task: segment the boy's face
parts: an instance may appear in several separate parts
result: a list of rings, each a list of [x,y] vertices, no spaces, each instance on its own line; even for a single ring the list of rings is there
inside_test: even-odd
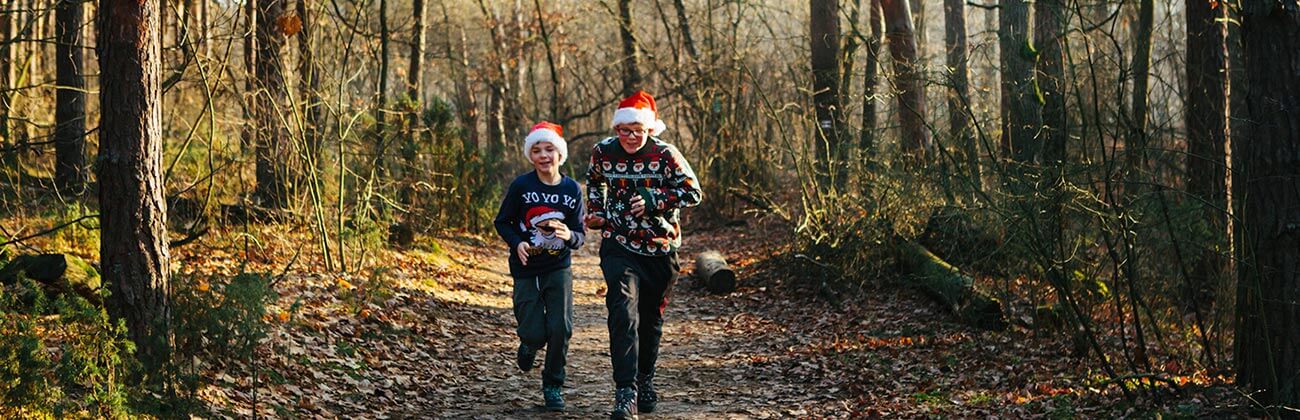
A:
[[[529,153],[529,159],[537,171],[542,172],[551,172],[557,170],[557,164],[559,157],[559,153],[555,146],[549,142],[542,141],[533,145]]]
[[[630,153],[634,153],[639,150],[646,144],[648,137],[648,132],[641,123],[632,123],[628,124],[620,124],[614,127],[620,143],[626,152]]]

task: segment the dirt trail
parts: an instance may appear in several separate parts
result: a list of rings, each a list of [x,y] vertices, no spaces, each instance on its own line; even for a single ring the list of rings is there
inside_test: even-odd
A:
[[[479,377],[464,377],[437,392],[441,395],[432,411],[436,416],[446,418],[598,418],[606,415],[611,407],[613,390],[603,294],[605,286],[600,272],[596,246],[588,246],[574,255],[574,330],[570,345],[565,393],[568,408],[562,413],[547,413],[540,406],[540,369],[523,374],[514,365],[514,350],[517,344],[510,304],[511,284],[504,256],[485,259],[465,276],[486,287],[476,290],[441,294],[447,300],[486,311],[486,330],[467,340],[461,354],[447,354],[453,363],[472,364],[476,366],[452,366],[453,371],[484,373]],[[701,290],[680,286],[669,304],[656,385],[663,401],[654,414],[643,414],[641,418],[765,418],[783,415],[764,401],[766,397],[754,392],[769,388],[761,382],[737,380],[724,374],[737,369],[727,367],[737,356],[724,342],[744,342],[746,337],[725,335],[717,325],[720,318],[706,308],[710,303]],[[545,360],[542,352],[537,361]]]

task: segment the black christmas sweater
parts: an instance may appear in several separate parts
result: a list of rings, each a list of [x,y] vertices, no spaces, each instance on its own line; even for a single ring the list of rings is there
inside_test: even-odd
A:
[[[536,172],[532,171],[516,178],[509,186],[494,221],[495,228],[499,235],[509,246],[509,264],[511,275],[515,277],[530,277],[569,267],[571,263],[571,250],[580,248],[584,242],[585,230],[582,220],[585,210],[580,187],[574,179],[564,175],[557,185],[547,185],[541,181]],[[561,220],[572,232],[570,240],[565,241],[536,226],[540,222],[553,219]],[[526,240],[531,246],[527,265],[522,264],[517,253],[518,245]]]
[[[587,175],[587,207],[592,214],[605,218],[607,222],[601,229],[602,238],[611,238],[633,253],[650,256],[667,255],[680,247],[679,209],[696,206],[702,199],[702,192],[695,175],[686,160],[676,147],[651,136],[642,148],[634,153],[627,153],[614,136],[598,142],[594,147]],[[646,204],[646,212],[640,217],[631,216],[631,199],[640,194]]]

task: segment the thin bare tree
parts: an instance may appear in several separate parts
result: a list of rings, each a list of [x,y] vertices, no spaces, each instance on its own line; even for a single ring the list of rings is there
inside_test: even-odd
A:
[[[56,61],[57,84],[54,139],[56,153],[55,182],[60,190],[78,196],[85,190],[88,177],[85,165],[86,103],[86,87],[84,75],[84,64],[82,26],[84,21],[84,7],[80,0],[59,0],[56,6]]]
[[[903,152],[923,161],[927,158],[933,147],[931,136],[925,122],[927,108],[924,90],[924,77],[919,59],[909,0],[882,0],[887,36],[896,76],[896,84],[899,90],[898,99],[899,116],[902,133],[901,139]]]

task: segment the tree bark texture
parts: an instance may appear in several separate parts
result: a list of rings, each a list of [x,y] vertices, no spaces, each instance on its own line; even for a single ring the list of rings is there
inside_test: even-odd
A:
[[[138,345],[137,356],[147,368],[160,366],[165,360],[170,313],[167,291],[170,274],[162,166],[161,85],[161,28],[159,0],[101,0],[99,12],[98,58],[101,71],[100,98],[102,109],[97,170],[100,208],[102,277],[110,291],[108,311],[115,319],[124,319],[130,338]]]
[[[930,133],[925,124],[926,100],[924,89],[924,77],[918,55],[917,46],[909,4],[909,0],[882,0],[887,36],[894,65],[899,93],[898,102],[900,124],[902,131],[902,152],[924,161],[933,147]]]
[[[305,145],[312,160],[319,160],[322,147],[319,126],[322,119],[320,110],[321,102],[319,94],[319,72],[314,53],[312,41],[312,37],[317,29],[315,17],[309,3],[312,0],[298,0],[296,7],[302,26],[298,34],[299,66],[299,95],[303,103],[302,108],[304,122],[303,135]]]
[[[84,192],[88,177],[85,165],[86,99],[85,82],[83,74],[84,66],[82,26],[84,21],[84,7],[79,0],[60,0],[56,6],[56,64],[57,82],[54,141],[56,150],[55,183],[62,192],[78,195]]]
[[[1130,132],[1126,144],[1126,154],[1129,160],[1130,170],[1141,170],[1146,167],[1147,127],[1149,95],[1149,85],[1152,41],[1154,18],[1154,0],[1141,0],[1139,5],[1132,66],[1134,78]]]
[[[478,126],[478,106],[475,93],[469,83],[468,76],[469,59],[466,33],[463,27],[458,29],[458,36],[453,35],[449,12],[444,1],[441,5],[443,16],[443,26],[446,31],[444,49],[452,70],[455,82],[455,103],[462,129],[462,144],[466,149],[476,151],[481,148]],[[458,40],[460,45],[459,52],[452,45],[453,40]]]
[[[1223,21],[1225,7],[1215,7],[1205,0],[1186,0],[1185,5],[1187,16],[1187,88],[1186,92],[1187,162],[1187,193],[1204,202],[1203,217],[1209,227],[1213,240],[1200,255],[1190,274],[1191,290],[1186,291],[1187,301],[1210,304],[1214,301],[1215,281],[1224,277],[1226,266],[1225,253],[1228,248],[1227,153],[1228,118],[1227,75],[1229,71],[1226,50],[1227,28]]]
[[[287,205],[290,194],[289,187],[294,173],[291,168],[293,145],[287,131],[286,119],[289,114],[282,109],[287,101],[284,80],[284,73],[281,51],[286,39],[281,20],[285,11],[284,0],[254,0],[257,4],[254,21],[255,43],[254,78],[256,83],[253,101],[253,108],[256,124],[256,196],[260,198],[263,206],[280,209]]]
[[[1033,79],[1033,57],[1030,50],[1028,26],[1029,20],[1029,7],[1025,0],[1000,0],[999,5],[999,40],[1001,69],[1002,135],[1004,147],[1010,147],[1006,151],[1012,159],[1021,162],[1029,162],[1034,160],[1038,154],[1039,144],[1035,137],[1040,121],[1038,110],[1040,105],[1034,92]]]
[[[864,71],[864,83],[862,121],[861,131],[859,137],[859,148],[868,155],[874,154],[876,143],[875,139],[877,123],[877,99],[875,93],[877,88],[880,63],[879,57],[884,34],[883,23],[883,14],[881,0],[868,0],[870,4],[868,16],[870,33],[867,42],[867,61]]]
[[[674,0],[674,5],[677,15],[684,48],[690,57],[695,60],[699,60],[699,55],[692,36],[686,13],[686,9],[683,0]]]
[[[388,172],[385,156],[387,152],[387,140],[389,136],[387,118],[387,112],[388,76],[390,64],[390,51],[391,37],[389,29],[387,16],[388,4],[387,0],[379,0],[378,8],[379,34],[380,51],[376,92],[376,106],[374,112],[376,124],[374,135],[375,148],[373,162],[374,174],[378,180],[387,177]]]
[[[810,38],[811,64],[813,80],[813,98],[819,135],[815,139],[817,158],[822,164],[841,161],[844,151],[838,135],[840,106],[839,74],[840,70],[840,33],[838,0],[810,0]]]
[[[1268,407],[1300,406],[1300,120],[1295,115],[1300,106],[1300,10],[1294,2],[1258,1],[1244,5],[1241,28],[1250,89],[1246,92],[1251,124],[1232,157],[1234,171],[1243,178],[1242,189],[1232,194],[1243,199],[1240,217],[1244,256],[1238,265],[1237,327],[1235,334],[1235,358],[1238,384],[1255,393],[1251,396]],[[1275,411],[1273,415],[1290,416],[1294,413]]]
[[[1064,42],[1067,12],[1064,0],[1038,0],[1035,4],[1035,45],[1039,51],[1037,77],[1038,86],[1042,96],[1042,106],[1041,110],[1042,126],[1039,136],[1042,140],[1043,159],[1047,164],[1058,165],[1066,161],[1066,155],[1068,136],[1068,118],[1066,106],[1064,63]]]
[[[977,146],[973,134],[970,130],[971,115],[968,109],[970,105],[968,47],[965,2],[961,0],[944,0],[945,22],[945,36],[947,47],[946,61],[949,79],[948,105],[949,111],[949,126],[951,138],[958,143],[972,181],[977,182],[981,179]]]
[[[427,7],[426,0],[413,0],[412,12],[413,16],[413,34],[411,46],[409,71],[407,76],[408,94],[417,103],[423,103],[423,77],[427,36],[425,15]]]
[[[1001,330],[1007,325],[1000,301],[975,286],[974,279],[957,269],[922,246],[913,242],[902,241],[897,246],[899,262],[903,264],[905,270],[911,274],[911,281],[932,297],[944,305],[963,322],[976,327],[993,330]]]
[[[15,39],[16,29],[13,14],[5,13],[0,13],[0,37],[5,41],[0,41],[0,138],[5,139],[0,144],[13,143],[10,134],[10,117],[11,113],[10,92],[14,79],[14,52],[12,39]]]
[[[560,76],[551,37],[552,33],[549,29],[539,0],[534,0],[534,6],[537,16],[537,22],[546,57],[550,80],[551,91],[550,106],[550,121],[563,121],[567,116],[567,108],[562,94],[563,88],[563,80]]]
[[[633,28],[633,22],[631,18],[630,0],[618,0],[618,6],[620,29],[620,39],[622,44],[623,64],[623,89],[622,93],[624,97],[629,96],[642,88],[643,79],[639,69],[640,57]]]

